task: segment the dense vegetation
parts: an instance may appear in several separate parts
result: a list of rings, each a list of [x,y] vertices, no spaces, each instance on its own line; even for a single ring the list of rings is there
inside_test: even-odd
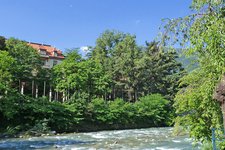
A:
[[[136,44],[135,36],[115,31],[106,31],[96,40],[96,45],[88,54],[87,59],[82,59],[80,55],[75,51],[68,52],[67,57],[64,61],[53,69],[54,76],[53,80],[56,86],[56,90],[65,93],[65,100],[69,100],[73,93],[78,97],[81,93],[86,93],[90,99],[98,97],[104,98],[106,100],[113,100],[117,98],[121,98],[127,101],[133,102],[137,101],[139,97],[149,94],[155,93],[159,93],[166,97],[167,99],[172,100],[178,89],[178,81],[184,73],[184,70],[180,63],[176,60],[178,57],[176,51],[163,48],[159,48],[157,42],[146,43],[146,47],[141,47]]]
[[[59,133],[64,132],[71,132],[88,131],[116,129],[138,128],[145,127],[167,126],[171,116],[167,115],[169,111],[166,105],[170,102],[160,95],[156,94],[143,97],[138,102],[134,103],[125,102],[121,99],[117,99],[113,101],[106,101],[98,98],[88,102],[83,99],[74,99],[73,103],[67,104],[69,103],[50,102],[44,98],[35,99],[17,94],[13,93],[13,96],[9,96],[1,99],[0,104],[1,115],[0,119],[1,123],[1,131],[12,135],[26,130],[25,134],[32,135],[40,135],[44,133],[49,133],[49,131],[55,131]]]
[[[157,42],[146,42],[146,46],[138,46],[134,35],[127,34],[115,31],[104,31],[96,41],[96,45],[90,49],[87,55],[83,57],[75,50],[71,50],[66,53],[66,58],[61,64],[57,65],[51,70],[46,70],[41,67],[40,59],[36,51],[30,47],[24,42],[12,38],[7,40],[3,37],[0,38],[0,105],[0,113],[1,131],[13,132],[24,131],[32,132],[54,130],[58,132],[83,131],[89,131],[105,129],[138,128],[140,127],[163,126],[170,124],[175,112],[175,118],[176,126],[181,126],[190,132],[190,136],[196,140],[204,142],[211,140],[211,128],[222,128],[222,114],[225,110],[221,109],[220,103],[214,99],[215,90],[225,73],[225,61],[224,55],[225,45],[225,4],[223,0],[193,0],[191,7],[194,13],[183,18],[165,20],[162,28],[161,41]],[[32,98],[31,91],[31,80],[35,80],[42,88],[41,82],[46,81],[51,84],[46,89],[52,88],[54,93],[60,93],[54,99],[58,101],[49,102],[48,97],[44,97],[37,99]],[[194,67],[186,74],[181,64],[177,61],[178,57],[174,47],[178,47],[179,43],[185,57],[190,57],[193,61]],[[24,96],[19,93],[20,84],[25,81],[27,84],[27,89]],[[33,79],[31,72],[34,68],[38,70],[38,76]]]
[[[21,132],[28,134],[36,135],[50,131],[63,132],[86,131],[133,128],[164,126],[171,125],[174,112],[172,108],[173,100],[175,94],[178,90],[178,80],[183,76],[185,72],[180,62],[176,61],[178,57],[176,51],[167,49],[159,46],[157,42],[146,42],[146,46],[139,47],[136,43],[135,36],[116,31],[112,31],[106,30],[96,41],[96,46],[92,48],[84,58],[79,54],[77,50],[70,50],[65,54],[66,58],[59,64],[50,69],[45,69],[41,67],[41,60],[37,51],[29,46],[26,42],[11,38],[6,40],[3,36],[0,39],[0,59],[1,63],[0,70],[1,75],[0,78],[0,123],[1,121],[0,131],[4,133],[13,134]],[[48,94],[44,94],[43,88],[43,82],[47,83],[45,89],[47,93],[51,89],[54,94],[53,98],[49,99]],[[38,99],[34,93],[34,85],[39,87]],[[31,75],[33,70],[37,72],[36,76]],[[21,91],[21,84],[25,85],[25,89]]]
[[[225,48],[225,19],[224,14],[225,2],[222,0],[193,0],[191,8],[193,10],[194,14],[181,18],[166,21],[163,30],[162,44],[175,44],[176,47],[179,43],[183,48],[186,57],[195,57],[198,64],[198,67],[181,79],[181,84],[184,88],[181,89],[176,96],[174,106],[178,115],[176,118],[176,125],[181,125],[190,132],[190,135],[198,141],[207,141],[211,140],[211,129],[215,128],[219,129],[222,128],[222,115],[220,105],[213,97],[217,85],[220,81],[224,74],[225,66],[225,54],[224,56]],[[224,94],[224,90],[220,92]]]

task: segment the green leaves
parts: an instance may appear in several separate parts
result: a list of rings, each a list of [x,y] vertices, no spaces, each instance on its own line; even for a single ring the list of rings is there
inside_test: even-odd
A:
[[[41,67],[41,62],[40,57],[37,51],[31,47],[26,44],[28,43],[12,38],[11,38],[6,41],[6,49],[10,56],[14,58],[15,60],[15,64],[14,62],[15,67],[12,69],[14,77],[14,80],[20,80],[18,79],[24,80],[28,80],[32,75],[31,76],[31,71],[35,68],[40,69]]]
[[[5,50],[6,44],[5,45],[6,38],[2,36],[0,36],[0,50]]]
[[[12,80],[13,74],[12,75],[12,70],[10,69],[12,69],[15,62],[15,60],[10,56],[8,52],[4,51],[0,51],[0,95],[3,95],[5,91],[3,90],[7,90],[7,88],[11,87],[9,86]]]
[[[67,58],[60,64],[55,66],[53,70],[54,76],[54,82],[56,85],[57,90],[64,92],[66,92],[66,97],[69,97],[66,99],[70,99],[70,98],[69,94],[74,95],[72,94],[78,93],[78,95],[81,93],[87,93],[89,98],[88,97],[89,101],[92,97],[100,97],[104,95],[104,94],[108,92],[108,86],[110,82],[110,78],[107,76],[110,76],[104,73],[103,67],[98,60],[92,59],[87,59],[85,60],[81,58],[77,51],[71,51],[68,55],[67,53]]]
[[[155,123],[153,124],[160,126],[160,124],[165,123],[167,119],[168,120],[169,120],[169,116],[167,107],[169,103],[169,101],[165,99],[159,94],[151,94],[153,95],[148,95],[140,98],[140,101],[136,103],[137,110],[140,116],[145,118],[144,116],[148,117],[146,118],[152,118],[148,121],[153,122]]]
[[[178,39],[180,43],[184,46],[184,54],[188,57],[190,56],[196,59],[198,63],[198,68],[188,74],[181,79],[181,85],[183,87],[176,96],[174,106],[178,115],[175,122],[190,130],[190,135],[197,140],[201,141],[210,140],[211,132],[211,128],[221,128],[222,122],[221,118],[222,118],[221,110],[218,103],[213,98],[215,87],[224,73],[225,63],[225,57],[224,52],[225,48],[224,44],[225,36],[224,38],[225,28],[225,18],[220,16],[223,15],[221,10],[224,8],[224,1],[216,0],[193,0],[192,7],[197,13],[181,19],[175,19],[167,24],[164,29],[168,34],[166,36],[169,36],[171,41],[163,38],[162,42],[167,44],[172,43]],[[188,35],[187,38],[180,36],[184,34]],[[176,36],[176,38],[172,38],[171,34]],[[174,33],[179,30],[178,34]]]
[[[168,99],[173,100],[174,96],[178,89],[178,81],[184,74],[185,73],[183,68],[181,64],[177,60],[178,57],[176,52],[174,51],[167,50],[161,49],[158,47],[158,43],[154,42],[150,42],[152,43],[145,43],[147,44],[147,48],[144,52],[143,56],[140,60],[140,76],[141,80],[140,81],[142,85],[143,91],[145,94],[150,93],[160,93],[163,95],[165,95]]]
[[[116,99],[113,101],[105,101],[102,99],[93,99],[88,105],[87,109],[89,113],[89,118],[91,117],[93,123],[96,124],[103,125],[101,124],[106,124],[109,128],[113,127],[118,128],[118,127],[123,128],[121,127],[141,126],[145,127],[156,126],[164,126],[169,124],[167,124],[171,118],[170,112],[167,106],[168,106],[169,101],[164,98],[159,94],[154,94],[152,95],[148,95],[140,98],[140,101],[138,101],[134,103],[124,102],[124,100],[120,99]]]

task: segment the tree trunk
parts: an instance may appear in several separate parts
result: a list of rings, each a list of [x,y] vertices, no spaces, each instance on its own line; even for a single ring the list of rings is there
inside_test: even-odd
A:
[[[44,85],[43,94],[44,97],[46,94],[46,81],[44,81]]]
[[[34,97],[34,80],[32,80],[32,97]]]
[[[222,78],[221,79],[221,80],[218,84],[215,90],[213,95],[213,99],[216,99],[219,103],[220,101],[220,105],[223,117],[223,121],[224,131],[225,129],[225,73]]]
[[[54,92],[54,100],[57,100],[57,97],[55,89]]]
[[[36,85],[36,90],[35,94],[36,92],[35,97],[38,98],[38,85]]]
[[[65,92],[63,92],[63,97],[62,101],[64,104],[65,100]]]
[[[223,117],[223,125],[225,131],[225,102],[224,100],[221,104],[221,108]]]
[[[21,93],[23,96],[24,92],[24,85],[22,83],[21,88]]]
[[[52,99],[52,90],[50,86],[49,95],[49,100],[51,103]]]
[[[112,95],[111,99],[114,100],[115,98],[115,85],[113,85],[112,94]]]
[[[137,90],[138,89],[134,88],[134,101],[136,102],[138,97],[137,96]]]
[[[57,89],[56,94],[56,99],[58,102],[59,98],[59,93]]]
[[[128,92],[128,99],[130,103],[132,100],[132,96],[131,89],[129,89]]]

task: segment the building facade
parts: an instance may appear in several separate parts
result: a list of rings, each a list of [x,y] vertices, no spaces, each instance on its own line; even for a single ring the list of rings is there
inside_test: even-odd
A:
[[[38,50],[39,53],[41,57],[43,65],[43,68],[47,68],[50,69],[55,65],[59,64],[65,57],[63,56],[62,51],[50,45],[36,43],[30,42],[27,44],[29,45],[35,49]]]

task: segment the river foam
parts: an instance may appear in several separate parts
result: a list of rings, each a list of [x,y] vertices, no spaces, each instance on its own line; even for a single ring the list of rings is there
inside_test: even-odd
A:
[[[19,139],[8,139],[0,140],[0,150],[11,150],[18,149],[25,150],[34,149],[53,150],[57,149],[62,150],[92,150],[96,149],[101,150],[109,149],[132,150],[181,150],[200,149],[197,147],[192,147],[192,140],[186,136],[172,136],[172,128],[151,128],[147,129],[122,130],[104,131],[84,133],[79,133],[51,136],[38,137]]]

